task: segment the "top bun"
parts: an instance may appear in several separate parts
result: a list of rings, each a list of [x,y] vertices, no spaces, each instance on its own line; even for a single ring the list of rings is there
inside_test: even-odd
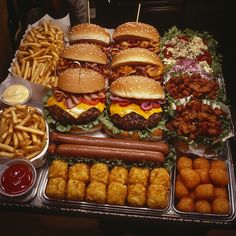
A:
[[[70,43],[76,43],[80,41],[84,41],[86,40],[90,42],[100,43],[106,45],[107,45],[110,43],[111,37],[110,39],[110,35],[106,30],[106,29],[99,26],[95,24],[83,23],[82,23],[71,28],[71,29],[68,34],[68,38]]]
[[[162,62],[160,58],[153,52],[147,49],[141,48],[130,48],[119,51],[112,59],[111,66],[112,68],[126,64],[136,64],[145,65],[149,64],[154,65],[158,65],[162,64]]]
[[[143,40],[153,41],[158,42],[160,38],[160,36],[156,28],[151,25],[143,23],[137,22],[127,22],[117,27],[114,31],[112,37],[114,41],[122,41],[130,39]]]
[[[91,69],[83,68],[71,68],[67,69],[61,73],[60,74],[58,80],[58,87],[62,90],[67,92],[76,93],[91,93],[103,90],[105,86],[105,80],[101,74]]]
[[[106,64],[108,63],[108,59],[106,55],[98,46],[94,44],[85,43],[81,43],[79,44],[75,44],[68,47],[63,50],[60,56],[61,57],[67,59],[82,61],[92,62],[102,64]]]
[[[110,86],[110,91],[113,95],[122,97],[126,98],[145,99],[164,99],[165,97],[165,93],[160,83],[150,78],[143,76],[137,76],[133,75],[135,76],[127,76],[121,77],[114,81]]]

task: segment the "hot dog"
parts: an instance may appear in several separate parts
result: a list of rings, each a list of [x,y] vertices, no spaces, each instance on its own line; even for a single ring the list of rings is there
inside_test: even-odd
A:
[[[56,151],[56,144],[52,143],[51,143],[48,148],[48,153],[52,155],[54,155]]]
[[[66,144],[74,144],[87,145],[101,147],[108,147],[115,148],[130,149],[145,150],[161,152],[166,156],[169,152],[169,147],[166,141],[160,141],[150,142],[146,141],[126,140],[122,139],[102,138],[91,137],[85,136],[81,136],[74,134],[65,134],[56,132],[52,132],[50,135],[50,141],[57,143]]]
[[[89,146],[74,144],[61,144],[57,146],[56,150],[56,154],[63,156],[91,158],[96,159],[110,159],[108,160],[117,159],[127,161],[151,161],[157,163],[163,163],[165,159],[164,154],[160,152],[151,151],[143,150],[128,149],[105,147],[98,148],[97,146]]]

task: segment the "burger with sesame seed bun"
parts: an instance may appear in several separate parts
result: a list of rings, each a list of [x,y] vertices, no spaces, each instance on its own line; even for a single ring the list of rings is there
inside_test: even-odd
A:
[[[50,128],[55,129],[61,132],[69,131],[72,132],[85,133],[95,131],[101,129],[101,125],[100,118],[105,108],[105,80],[101,74],[93,70],[85,68],[69,68],[60,74],[58,80],[58,87],[51,90],[45,98],[45,115]]]
[[[145,48],[157,54],[160,52],[160,36],[158,30],[153,26],[145,23],[137,22],[127,22],[123,24],[122,24],[115,29],[112,35],[112,38],[114,42],[112,48],[112,53],[113,57],[118,51],[129,48],[138,47]]]
[[[104,129],[108,134],[114,137],[121,138],[140,139],[153,140],[153,141],[162,139],[163,135],[162,127],[164,126],[162,119],[163,115],[162,105],[165,101],[165,94],[163,89],[159,82],[144,76],[125,76],[117,79],[110,86],[110,96],[108,99],[108,105],[103,117],[102,116],[102,121]]]

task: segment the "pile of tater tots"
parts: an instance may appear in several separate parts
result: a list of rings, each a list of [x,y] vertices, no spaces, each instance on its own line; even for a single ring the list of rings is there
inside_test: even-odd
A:
[[[151,169],[142,167],[135,167],[127,168],[123,166],[116,166],[109,168],[107,164],[103,163],[85,164],[87,163],[77,163],[70,165],[66,162],[62,160],[54,160],[49,167],[48,174],[48,180],[45,193],[46,193],[47,197],[54,199],[62,199],[70,201],[82,201],[105,204],[118,205],[125,205],[137,207],[145,207],[159,209],[164,209],[168,207],[169,201],[170,175],[168,171],[165,168],[159,167]]]

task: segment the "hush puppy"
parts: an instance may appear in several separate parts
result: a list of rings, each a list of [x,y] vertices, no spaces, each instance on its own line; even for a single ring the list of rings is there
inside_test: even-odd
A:
[[[188,168],[192,169],[193,165],[193,162],[191,158],[183,156],[179,157],[179,158],[177,162],[177,170],[180,171],[181,169]]]
[[[228,214],[230,211],[230,205],[228,200],[224,198],[215,198],[212,203],[212,212],[216,214]]]
[[[95,182],[100,182],[106,184],[108,183],[109,174],[109,170],[107,164],[103,163],[97,163],[93,165],[92,166],[90,169],[90,182],[97,181]]]
[[[196,170],[200,177],[200,182],[203,184],[210,183],[209,173],[209,169],[196,169]]]
[[[208,160],[202,157],[201,157],[194,159],[193,164],[193,168],[196,169],[208,169],[210,168],[210,164]]]
[[[108,186],[107,193],[107,202],[108,204],[121,205],[125,205],[125,203],[127,195],[127,186],[121,183],[117,182],[110,182]]]
[[[214,168],[218,169],[222,169],[226,171],[226,168],[225,161],[221,160],[212,160],[210,164],[210,168],[212,169],[216,169]]]
[[[197,201],[195,204],[195,208],[196,212],[201,213],[205,213],[209,214],[212,213],[212,209],[211,205],[208,201],[204,200],[199,200],[201,201]]]
[[[129,184],[141,184],[145,187],[147,187],[148,183],[148,182],[150,171],[148,168],[134,167],[132,167],[129,172],[128,181]]]
[[[189,196],[189,191],[187,187],[186,187],[182,181],[178,180],[177,179],[175,186],[175,196],[179,199],[183,197]]]
[[[211,184],[199,184],[195,189],[196,199],[201,200],[205,200],[212,201],[214,197],[214,186]]]
[[[217,198],[220,197],[218,198],[223,198],[228,199],[228,191],[226,187],[215,187],[215,189],[214,194],[215,192],[214,197]]]
[[[151,171],[149,180],[150,184],[153,184],[162,185],[168,188],[169,188],[170,184],[170,177],[169,173],[166,169],[161,167],[162,168],[155,168]]]
[[[141,207],[145,205],[146,201],[146,189],[142,184],[138,183],[139,184],[130,184],[128,187],[128,193],[127,200],[129,205],[132,206]]]
[[[125,167],[119,166],[115,166],[115,168],[114,166],[110,172],[109,178],[109,182],[115,182],[123,184],[127,184],[128,176],[128,171]]]
[[[66,161],[60,160],[53,160],[53,161],[49,168],[48,177],[49,178],[61,177],[65,179],[66,181],[68,178],[68,163],[64,162]]]
[[[213,184],[218,187],[224,187],[228,185],[229,181],[227,172],[225,170],[217,168],[214,168],[209,170],[209,174],[212,185]]]
[[[201,180],[199,175],[197,171],[189,168],[183,168],[185,169],[181,169],[180,174],[183,181],[185,185],[188,189],[192,189],[196,187],[200,182]]]
[[[195,204],[192,198],[188,197],[184,197],[180,199],[176,206],[176,207],[179,211],[188,212],[194,212],[195,210]]]
[[[79,180],[87,184],[89,181],[89,166],[87,164],[83,163],[77,163],[75,164],[71,166],[70,165],[69,172],[69,179],[78,180]]]
[[[69,200],[74,200],[83,201],[85,196],[85,191],[86,187],[84,182],[78,180],[70,179],[69,180],[67,184],[66,194],[66,198]]]

